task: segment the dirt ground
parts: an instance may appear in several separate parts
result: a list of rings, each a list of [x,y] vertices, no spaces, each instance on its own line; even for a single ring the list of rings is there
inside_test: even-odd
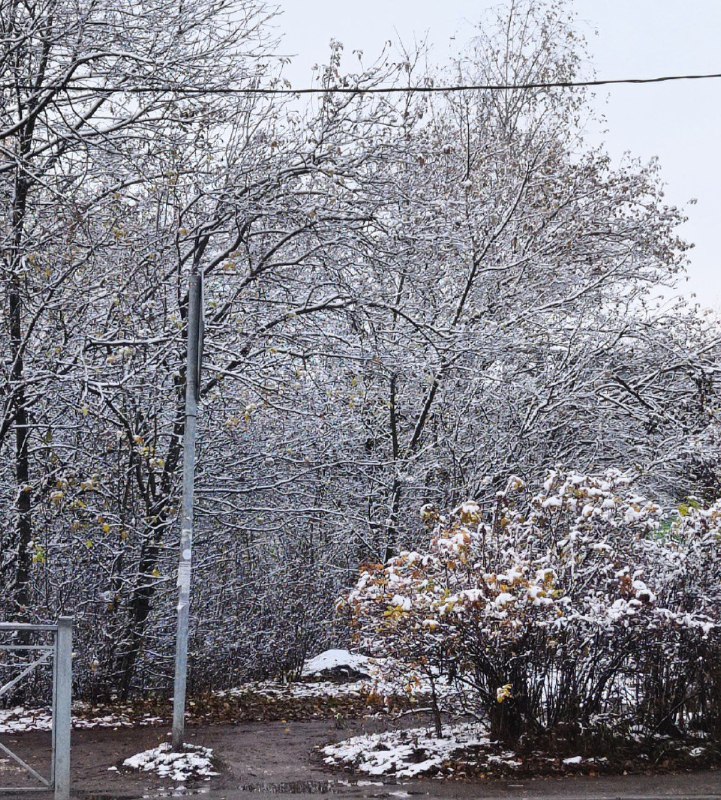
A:
[[[383,720],[349,721],[340,729],[332,721],[243,723],[236,725],[189,727],[188,742],[213,748],[222,761],[221,776],[182,789],[168,780],[110,770],[125,758],[167,740],[166,728],[108,730],[83,730],[73,732],[73,797],[79,800],[127,800],[194,796],[209,800],[233,800],[290,794],[297,800],[304,797],[385,798],[408,797],[453,798],[504,797],[523,798],[581,798],[588,800],[679,798],[698,800],[721,798],[721,771],[712,771],[650,776],[579,777],[513,780],[489,780],[472,783],[449,782],[430,779],[396,783],[325,769],[313,750],[314,746],[384,728]],[[47,771],[50,738],[48,734],[28,733],[0,738],[42,773]],[[4,759],[0,763],[0,786],[31,785]],[[17,798],[47,799],[49,794],[17,794]]]

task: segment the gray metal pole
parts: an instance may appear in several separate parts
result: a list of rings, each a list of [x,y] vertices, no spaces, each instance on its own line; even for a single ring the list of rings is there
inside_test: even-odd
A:
[[[174,751],[181,751],[184,739],[188,644],[189,610],[192,556],[195,452],[197,421],[197,394],[199,359],[199,342],[201,307],[201,277],[195,273],[190,276],[189,291],[189,316],[188,320],[183,463],[183,486],[180,551],[177,583],[178,589],[176,652],[173,708],[172,746]]]
[[[54,671],[56,680],[54,704],[53,731],[53,756],[54,800],[69,800],[70,796],[71,719],[72,691],[72,617],[59,617],[58,622]]]

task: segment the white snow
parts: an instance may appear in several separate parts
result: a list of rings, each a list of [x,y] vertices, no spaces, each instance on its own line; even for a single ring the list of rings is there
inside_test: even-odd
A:
[[[426,729],[420,728],[358,736],[321,749],[326,764],[334,766],[347,766],[373,776],[392,775],[401,779],[436,773],[449,760],[469,748],[490,745],[487,728],[479,723],[462,723],[446,728],[444,737],[439,739]],[[519,765],[513,759],[514,753],[503,753],[503,755],[488,757],[512,767]]]
[[[321,653],[305,662],[302,672],[302,677],[310,677],[319,673],[325,670],[346,667],[355,671],[370,674],[369,669],[370,658],[360,655],[351,653],[347,650],[337,649],[331,649]]]
[[[73,703],[72,728],[77,729],[112,728],[146,727],[162,723],[164,719],[151,715],[135,716],[131,717],[121,709],[114,713],[97,716],[95,710],[86,703]],[[52,727],[52,712],[50,708],[26,708],[22,706],[5,709],[0,709],[0,734],[19,733],[30,731],[50,731]]]
[[[214,692],[216,696],[242,697],[247,694],[256,694],[277,702],[289,699],[309,699],[335,697],[366,698],[371,694],[385,698],[429,695],[431,690],[428,679],[409,670],[401,663],[391,659],[371,658],[344,650],[334,649],[323,652],[305,662],[302,674],[305,680],[293,683],[270,681],[251,682],[230,690]],[[85,702],[78,701],[73,703],[72,725],[74,729],[146,727],[168,723],[168,719],[150,714],[139,714],[130,706],[119,705],[108,713],[108,708],[99,708]],[[49,707],[32,708],[19,706],[0,710],[0,735],[21,733],[31,731],[50,731],[52,727],[52,713]],[[324,670],[343,666],[370,677],[341,683],[327,680],[308,680]],[[445,679],[438,679],[435,687],[438,695],[450,701],[457,694]]]
[[[373,684],[367,680],[358,680],[345,683],[337,683],[329,681],[319,681],[296,683],[285,683],[274,681],[265,681],[248,683],[226,691],[221,690],[215,693],[219,698],[227,695],[241,697],[247,694],[256,694],[272,700],[317,698],[334,696],[339,697],[360,697],[369,692]]]
[[[496,597],[494,601],[494,605],[501,608],[511,603],[515,600],[514,596],[511,594],[506,592],[502,592]]]
[[[146,772],[153,772],[162,777],[181,782],[199,778],[209,779],[219,773],[213,770],[212,758],[213,754],[213,749],[184,744],[184,752],[177,752],[173,751],[170,743],[163,743],[159,747],[141,752],[123,761],[123,767]]]

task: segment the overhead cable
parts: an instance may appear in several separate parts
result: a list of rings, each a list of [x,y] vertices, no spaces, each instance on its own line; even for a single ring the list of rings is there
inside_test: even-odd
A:
[[[416,93],[426,94],[437,93],[453,93],[471,91],[503,91],[565,88],[569,89],[624,85],[639,85],[698,80],[721,79],[721,73],[698,74],[660,76],[648,78],[632,78],[567,81],[532,82],[516,84],[461,84],[440,86],[432,85],[392,86],[352,86],[348,85],[298,88],[289,87],[260,87],[256,86],[242,87],[210,87],[166,84],[155,84],[131,86],[98,86],[86,83],[72,82],[42,86],[27,86],[16,84],[1,84],[3,90],[20,89],[39,93],[50,91],[85,92],[95,94],[113,94],[117,93],[132,94],[167,93],[191,96],[212,94],[217,95],[307,95],[340,94],[358,95]]]

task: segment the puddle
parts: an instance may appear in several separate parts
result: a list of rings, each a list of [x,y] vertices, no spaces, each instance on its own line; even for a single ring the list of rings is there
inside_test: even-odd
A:
[[[409,798],[415,795],[425,795],[425,792],[407,791],[400,786],[376,781],[360,780],[356,781],[339,780],[311,781],[264,782],[241,785],[229,792],[234,797],[241,793],[265,795],[327,795],[369,798]],[[142,795],[115,795],[82,793],[77,796],[83,800],[160,800],[174,798],[189,798],[210,795],[212,788],[208,787],[170,787],[150,790],[146,789]]]
[[[161,789],[145,790],[142,795],[132,794],[103,794],[79,792],[77,796],[79,800],[162,800],[165,798],[185,798],[196,797],[210,794],[210,787],[198,787],[194,788],[176,787],[170,787]]]
[[[341,780],[337,781],[297,781],[277,783],[260,783],[243,785],[237,788],[241,792],[271,795],[293,795],[297,794],[310,795],[316,794],[320,795],[329,794],[354,796],[359,790],[363,792],[362,797],[381,798],[399,797],[405,798],[424,793],[404,791],[392,784],[386,784],[382,782],[362,780],[355,782]],[[371,788],[377,790],[369,792]]]
[[[252,793],[279,794],[327,794],[341,787],[346,787],[350,784],[346,782],[339,783],[335,781],[290,781],[292,782],[247,784],[238,787],[238,791]]]
[[[380,800],[391,800],[395,798],[409,798],[415,795],[426,795],[426,792],[406,791],[393,785],[372,781],[362,781],[354,782],[342,781],[298,781],[274,783],[258,783],[242,785],[232,791],[233,798],[239,793],[266,795],[327,795],[369,798]],[[77,796],[83,800],[160,800],[174,798],[202,797],[211,793],[211,787],[186,788],[182,787],[169,787],[155,790],[145,790],[142,795],[124,795],[90,794],[82,793]]]

